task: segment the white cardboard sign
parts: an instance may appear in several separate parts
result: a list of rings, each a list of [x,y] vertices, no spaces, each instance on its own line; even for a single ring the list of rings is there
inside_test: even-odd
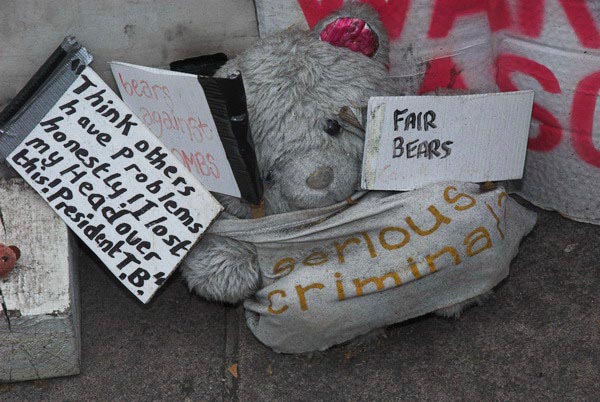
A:
[[[123,100],[152,132],[164,143],[183,164],[208,190],[237,197],[240,197],[240,191],[224,150],[203,89],[196,75],[117,62],[111,62],[111,68]]]
[[[527,145],[533,98],[533,91],[451,96],[374,97],[369,100],[367,126],[361,183],[362,189],[381,190],[410,190],[438,182],[451,180],[477,182],[517,179],[522,177]]]
[[[221,210],[221,206],[212,196],[144,125],[89,66],[81,74],[37,126],[9,156],[7,161],[48,203],[66,223],[106,265],[109,269],[137,298],[146,303],[169,276]]]

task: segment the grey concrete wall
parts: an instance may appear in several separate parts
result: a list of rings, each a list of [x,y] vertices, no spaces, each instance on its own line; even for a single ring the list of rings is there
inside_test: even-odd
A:
[[[66,35],[74,35],[96,57],[92,66],[109,84],[113,83],[107,62],[116,60],[157,67],[165,66],[171,61],[182,58],[217,52],[234,55],[254,42],[258,36],[254,2],[250,0],[30,0],[0,0],[0,108],[14,96]]]

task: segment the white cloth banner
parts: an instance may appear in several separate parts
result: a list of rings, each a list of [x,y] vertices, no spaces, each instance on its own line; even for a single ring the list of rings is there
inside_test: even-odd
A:
[[[406,193],[370,192],[356,195],[351,202],[343,202],[330,207],[275,215],[257,219],[219,219],[209,229],[209,233],[251,243],[256,247],[262,279],[262,289],[244,303],[248,326],[258,339],[278,352],[293,353],[322,350],[380,327],[413,318],[457,303],[481,294],[492,288],[508,275],[510,262],[517,253],[520,240],[534,227],[536,216],[509,197],[502,188],[482,193],[478,185],[463,183],[442,183]]]

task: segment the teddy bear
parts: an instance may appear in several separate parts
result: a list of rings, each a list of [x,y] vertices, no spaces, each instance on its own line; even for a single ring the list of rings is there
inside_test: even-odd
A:
[[[20,251],[18,247],[11,245],[12,246],[7,246],[1,243],[0,244],[0,279],[3,279],[7,277],[9,273],[13,270],[17,260],[20,258]]]
[[[259,168],[264,185],[264,213],[270,215],[329,206],[349,198],[358,189],[364,144],[364,118],[362,112],[371,96],[403,95],[408,89],[397,86],[388,75],[388,38],[377,12],[367,4],[350,2],[321,21],[309,31],[291,29],[260,41],[254,46],[228,62],[216,73],[216,77],[226,77],[238,71],[243,77],[252,134]],[[190,288],[205,299],[229,303],[235,303],[252,296],[261,285],[261,281],[255,248],[252,244],[207,233],[182,263],[182,273]],[[221,220],[231,216],[251,218],[250,206],[233,197],[217,196],[227,210]],[[456,316],[464,307],[481,299],[477,298],[440,310],[441,315]]]

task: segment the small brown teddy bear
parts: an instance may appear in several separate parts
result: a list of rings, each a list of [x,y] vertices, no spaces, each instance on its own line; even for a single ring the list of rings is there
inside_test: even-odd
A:
[[[11,245],[12,246],[7,246],[1,243],[0,244],[0,279],[6,278],[10,272],[14,269],[16,262],[20,257],[20,251],[18,247]]]

